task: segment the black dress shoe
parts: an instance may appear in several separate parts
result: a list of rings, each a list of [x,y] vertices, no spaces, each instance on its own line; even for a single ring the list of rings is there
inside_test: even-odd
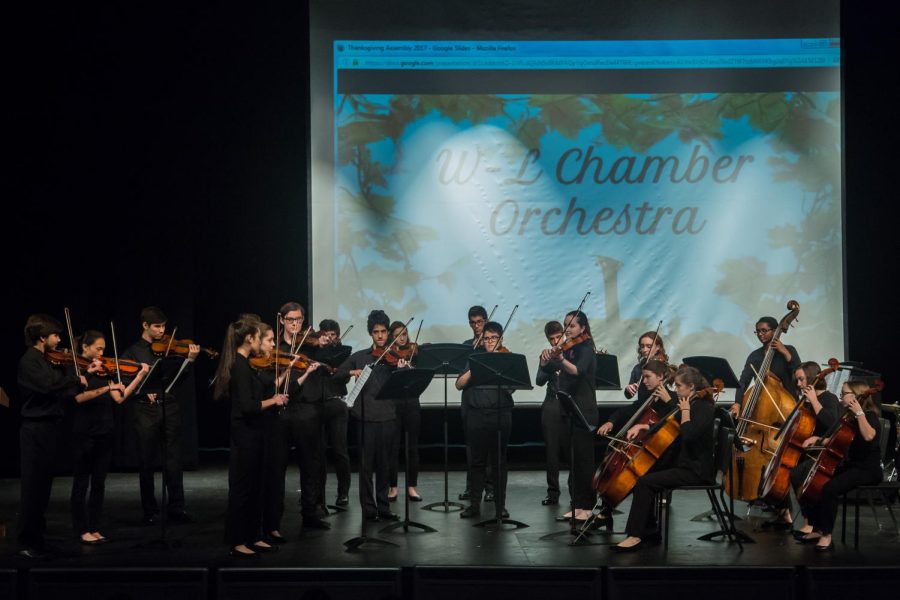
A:
[[[142,525],[148,526],[155,525],[159,522],[159,514],[145,514],[141,521]]]
[[[470,490],[466,489],[466,490],[458,495],[458,499],[461,500],[469,500],[471,496],[471,494]]]
[[[419,495],[408,495],[409,501],[414,502],[422,502],[423,498]]]
[[[398,514],[391,512],[379,512],[377,517],[381,520],[386,521],[391,521],[395,522],[400,520],[400,516]]]
[[[558,522],[568,522],[571,520],[571,516],[560,515],[556,517],[555,516],[555,521]],[[580,520],[576,519],[576,523]]]
[[[236,558],[259,558],[259,552],[244,553],[233,548],[229,551],[229,555]]]
[[[313,529],[328,530],[332,527],[329,523],[319,518],[303,518],[302,525],[303,529]]]
[[[829,552],[834,550],[834,543],[832,542],[827,545],[828,546],[816,545],[815,547],[815,551],[820,553]]]
[[[807,534],[798,539],[798,543],[806,545],[812,544],[816,544],[821,537],[821,535],[814,535],[814,537],[806,537],[814,534]]]
[[[394,496],[388,496],[389,503],[390,502],[396,502],[398,496],[396,495]]]
[[[278,547],[273,545],[265,546],[257,544],[253,544],[249,546],[252,550],[258,553],[270,553],[279,551]]]
[[[18,551],[16,555],[26,558],[36,560],[47,558],[48,554],[44,551],[36,548],[26,548]]]
[[[377,513],[366,513],[364,517],[365,520],[369,522],[378,522],[381,520],[380,519]]]
[[[506,519],[509,518],[509,512],[505,509],[504,508],[501,512],[501,515],[500,515],[502,519]]]
[[[480,516],[480,507],[475,505],[471,505],[463,509],[460,513],[460,518],[464,519],[469,518]]]
[[[187,513],[183,511],[174,512],[168,513],[168,520],[175,523],[184,524],[194,523],[194,519]]]
[[[347,506],[349,503],[349,499],[347,495],[339,495],[335,501],[335,505],[341,507]]]
[[[810,532],[804,532],[800,530],[792,530],[791,534],[795,540],[799,541],[809,533]]]
[[[485,492],[484,497],[484,501],[487,502],[494,502],[494,494],[491,490],[491,492]]]
[[[271,545],[281,545],[287,543],[287,539],[283,536],[279,535],[274,535],[268,534],[270,535],[265,536],[265,541]]]
[[[316,506],[316,516],[319,518],[324,518],[329,516],[330,512],[325,504],[321,504]]]
[[[558,505],[559,503],[558,498],[550,497],[552,496],[546,496],[541,502],[541,504],[545,506]]]

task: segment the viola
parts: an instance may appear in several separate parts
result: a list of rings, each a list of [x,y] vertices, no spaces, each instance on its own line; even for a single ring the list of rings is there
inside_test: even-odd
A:
[[[124,376],[136,376],[140,371],[142,367],[141,363],[119,359],[117,368],[116,360],[112,357],[98,357],[101,364],[100,370],[94,373],[100,377],[108,377],[119,373]],[[73,354],[67,350],[46,350],[44,354],[49,363],[56,365],[64,365],[77,364],[79,368],[85,370],[89,368],[93,361],[83,356]]]
[[[759,497],[768,503],[776,504],[786,498],[790,488],[790,472],[799,462],[804,453],[803,442],[814,434],[816,423],[816,415],[801,391],[801,399],[778,435],[780,436],[778,446],[772,459],[767,466],[760,483]],[[828,360],[829,368],[820,371],[810,385],[814,388],[816,384],[829,374],[841,369],[840,364],[836,357]]]
[[[837,469],[846,457],[849,449],[858,431],[855,415],[847,410],[825,442],[806,478],[797,493],[798,501],[806,503],[815,503],[821,500],[823,487],[833,478]],[[882,380],[877,380],[874,385],[857,398],[861,401],[875,393],[882,391],[884,387]]]
[[[744,393],[741,414],[737,421],[736,434],[737,445],[732,460],[733,477],[726,478],[725,491],[733,498],[749,502],[757,499],[762,476],[777,447],[776,436],[786,422],[797,403],[793,395],[786,390],[780,379],[770,371],[775,352],[774,342],[778,341],[782,333],[787,331],[800,312],[799,302],[792,300],[787,303],[788,313],[782,318],[766,351],[758,373],[756,384]]]
[[[157,341],[151,343],[151,351],[158,355],[166,355],[172,353],[182,356],[187,356],[190,351],[190,345],[197,345],[192,339],[177,339],[173,340],[172,336],[167,334]],[[213,349],[201,347],[201,351],[213,359],[218,357],[219,353]]]

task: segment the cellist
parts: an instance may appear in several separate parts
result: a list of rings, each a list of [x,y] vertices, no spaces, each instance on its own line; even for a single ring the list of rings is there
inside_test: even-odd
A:
[[[805,544],[816,544],[815,549],[820,552],[833,551],[832,533],[837,514],[839,499],[842,495],[861,485],[871,485],[879,483],[883,476],[879,438],[880,434],[880,411],[866,383],[859,381],[851,381],[843,384],[840,399],[842,405],[852,416],[850,423],[855,433],[844,460],[831,478],[822,488],[820,500],[814,504],[805,503],[801,497],[801,504],[813,531],[798,540]],[[814,435],[803,442],[804,448],[816,445],[827,446],[829,439]]]
[[[807,402],[815,415],[815,427],[813,435],[818,436],[824,435],[837,423],[841,414],[840,403],[837,397],[826,389],[826,381],[818,376],[822,369],[817,363],[810,361],[802,364],[794,373],[794,381],[803,402]],[[806,477],[812,464],[810,456],[804,456],[790,472],[791,487],[795,490],[799,489]],[[792,528],[792,519],[790,511],[790,502],[788,498],[785,506],[781,507],[780,515],[771,521],[764,523],[762,527],[778,530],[787,530]],[[794,533],[795,539],[811,533],[813,529],[807,520],[806,524]]]
[[[741,413],[741,399],[758,372],[763,362],[766,352],[770,345],[776,350],[770,368],[770,372],[779,378],[787,391],[792,394],[796,394],[792,374],[800,367],[801,361],[798,352],[793,346],[783,344],[780,339],[773,340],[780,323],[772,316],[764,316],[757,321],[754,332],[761,346],[749,354],[747,358],[739,380],[739,386],[735,393],[735,402],[730,409],[734,417],[738,418]]]
[[[681,441],[674,467],[649,473],[640,478],[635,485],[633,499],[626,528],[627,538],[611,549],[617,552],[631,552],[637,550],[647,543],[660,541],[654,517],[654,495],[676,486],[706,483],[714,478],[714,447],[713,430],[715,402],[711,394],[700,393],[710,388],[708,382],[695,368],[684,366],[677,371],[675,378],[675,389],[678,399],[679,414],[675,416],[680,426],[679,437]]]

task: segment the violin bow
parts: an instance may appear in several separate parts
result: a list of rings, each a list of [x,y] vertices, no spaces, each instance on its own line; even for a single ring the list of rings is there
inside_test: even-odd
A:
[[[172,346],[175,340],[175,335],[177,331],[177,327],[175,327],[172,332],[170,336],[170,339],[165,352],[164,354],[164,358],[167,358],[170,352]]]
[[[80,378],[81,374],[77,359],[77,350],[75,343],[70,312],[68,307],[64,307],[64,312],[71,349],[76,376]]]
[[[502,347],[502,343],[508,327],[513,317],[517,310],[519,305],[517,303],[513,309],[504,326],[499,340],[497,346],[495,347],[495,351],[501,347]]]
[[[353,324],[351,324],[343,334],[339,336],[336,340],[336,345],[340,344],[343,337],[353,329]]]
[[[275,349],[275,365],[274,369],[275,381],[278,382],[278,361],[279,355],[280,345],[282,341],[281,334],[281,314],[277,312],[275,321],[276,325],[275,340],[276,338]]]
[[[110,321],[111,334],[113,346],[115,362],[117,372],[118,382],[121,386],[122,382],[121,371],[119,365],[119,357],[117,349],[117,345],[115,329],[114,322]]]
[[[641,364],[642,368],[649,362],[654,355],[654,351],[657,345],[658,335],[661,325],[663,321],[660,320],[654,333],[654,335],[650,350],[647,357],[639,359],[639,364]],[[643,371],[637,383],[639,388],[643,381]]]
[[[395,337],[387,346],[382,353],[372,365],[372,369],[379,364],[384,357],[396,343],[398,338]],[[404,325],[404,329],[405,331],[409,324],[416,318],[413,315]]]

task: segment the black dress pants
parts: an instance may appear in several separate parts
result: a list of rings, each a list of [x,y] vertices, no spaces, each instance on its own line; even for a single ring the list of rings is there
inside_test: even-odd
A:
[[[390,512],[388,496],[389,480],[390,450],[396,427],[395,420],[378,422],[357,422],[357,426],[361,428],[362,444],[362,456],[359,474],[359,499],[362,510],[365,516],[370,517],[380,514],[386,514]]]
[[[844,494],[862,485],[873,485],[881,481],[883,474],[879,467],[868,468],[850,463],[845,463],[836,470],[834,476],[823,487],[820,501],[816,504],[806,504],[803,508],[813,528],[825,535],[832,534],[837,515],[840,497]]]
[[[561,416],[559,401],[555,397],[545,399],[541,411],[541,424],[546,450],[546,466],[547,496],[557,501],[560,495],[559,478],[560,463],[568,463],[570,455],[568,445],[563,443],[565,436],[568,432]]]
[[[255,443],[246,443],[237,448],[233,442],[230,450],[228,503],[225,532],[225,543],[232,547],[243,544],[250,545],[262,538],[262,491],[264,472],[265,446],[261,436]]]
[[[70,502],[74,532],[77,536],[100,530],[105,490],[105,483],[112,457],[114,440],[114,432],[96,434],[73,432],[72,437],[74,471]]]
[[[322,407],[323,445],[320,452],[320,471],[318,504],[326,504],[325,494],[327,478],[326,441],[331,447],[334,458],[334,468],[338,483],[337,492],[338,497],[348,496],[351,476],[348,446],[348,407],[340,397],[325,400]]]
[[[394,438],[391,450],[391,460],[389,473],[390,487],[398,487],[398,474],[401,448],[407,443],[405,433],[408,432],[409,456],[409,462],[406,466],[405,475],[405,482],[408,487],[416,487],[419,469],[419,451],[418,444],[421,420],[421,410],[418,398],[395,400],[397,418]]]
[[[460,407],[461,422],[466,454],[466,462],[467,466],[466,475],[466,490],[471,492],[471,483],[472,465],[471,446],[468,442],[467,436],[468,434],[467,415],[469,411],[473,410],[463,403]],[[494,494],[494,488],[493,463],[489,463],[486,468],[484,478],[484,491],[491,494]],[[478,502],[482,499],[479,495]],[[473,499],[475,497],[470,495]]]
[[[683,485],[697,485],[705,483],[701,477],[692,471],[685,468],[677,467],[648,473],[639,479],[634,487],[632,503],[625,531],[630,536],[644,538],[657,531],[657,524],[655,520],[655,497],[662,492]]]
[[[135,428],[138,440],[140,464],[140,488],[142,507],[145,516],[157,514],[159,509],[155,493],[155,484],[154,480],[155,466],[165,438],[165,456],[163,460],[167,485],[167,510],[170,514],[184,511],[184,497],[181,449],[182,425],[179,404],[171,400],[165,403],[165,423],[163,423],[163,408],[162,404],[140,401],[135,404]]]
[[[467,425],[466,438],[472,461],[470,487],[472,503],[479,504],[486,485],[486,472],[489,464],[493,464],[495,508],[498,512],[505,508],[507,477],[507,448],[511,431],[512,417],[510,410],[485,410],[469,407],[466,421]],[[500,440],[499,473],[497,461],[498,441],[497,437],[498,425],[500,429]]]
[[[295,403],[276,415],[272,422],[267,423],[271,437],[265,445],[271,464],[266,465],[265,483],[264,528],[266,532],[280,530],[282,517],[284,512],[285,480],[292,447],[300,471],[301,501],[301,515],[305,518],[315,518],[320,474],[320,440],[321,434],[320,407],[309,403]]]
[[[39,420],[23,419],[20,430],[20,511],[17,529],[17,541],[20,549],[41,549],[44,545],[44,534],[46,527],[45,514],[50,498],[56,462],[57,443],[60,431],[58,420]]]
[[[590,510],[595,506],[596,496],[592,486],[592,480],[595,468],[594,461],[594,434],[581,428],[571,428],[571,441],[570,437],[570,419],[568,415],[563,415],[559,438],[567,457],[573,454],[574,462],[570,467],[567,483],[570,496],[576,509]]]

